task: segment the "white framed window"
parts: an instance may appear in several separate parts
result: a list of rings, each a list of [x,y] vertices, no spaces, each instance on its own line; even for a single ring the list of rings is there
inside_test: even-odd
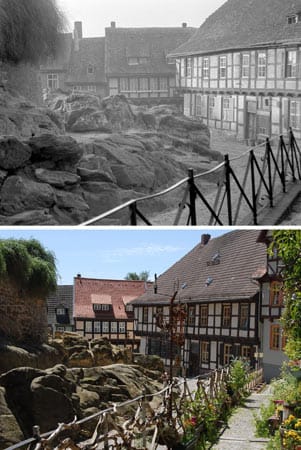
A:
[[[125,92],[129,91],[129,79],[127,78],[120,78],[120,92]]]
[[[51,74],[47,74],[47,87],[51,90],[53,90],[58,89],[59,85],[59,83],[58,74],[54,74],[52,72]]]
[[[125,307],[125,311],[128,312],[133,312],[133,305],[131,304],[127,304]]]
[[[189,305],[188,308],[188,312],[187,319],[188,317],[187,323],[188,321],[188,326],[194,326],[195,324],[195,306],[193,305]]]
[[[250,55],[248,54],[243,54],[242,57],[242,78],[249,78],[250,68]]]
[[[92,331],[92,322],[90,321],[86,321],[85,324],[85,330],[87,333],[91,333]]]
[[[193,64],[193,59],[192,57],[188,57],[186,61],[186,77],[190,77],[192,76]]]
[[[301,104],[300,101],[291,101],[290,104],[290,126],[294,129],[300,130],[301,128],[301,107],[300,109]]]
[[[242,304],[240,305],[239,316],[239,328],[245,330],[248,328],[249,312],[249,305],[247,304]]]
[[[203,341],[201,343],[201,362],[206,364],[207,363],[209,362],[209,342]]]
[[[200,326],[205,326],[205,328],[208,324],[208,305],[201,305],[200,308]]]
[[[294,24],[298,23],[299,19],[298,15],[294,14],[293,15],[287,16],[287,23],[290,24]]]
[[[223,56],[219,57],[219,77],[222,79],[226,78],[227,72],[227,58],[226,56]]]
[[[202,74],[204,79],[208,79],[209,77],[209,58],[203,58],[202,70]]]
[[[148,82],[148,78],[140,78],[139,81],[139,90],[142,92],[148,92],[149,90],[149,86],[148,88],[149,83]]]
[[[108,333],[109,333],[109,322],[105,321],[103,322],[102,323],[102,332],[103,334]]]
[[[232,348],[231,344],[224,344],[224,348],[223,363],[225,365],[229,365],[231,361],[231,355],[232,357],[231,351],[232,353]]]
[[[93,304],[93,307],[94,311],[109,311],[110,309],[110,305],[108,304]]]
[[[111,322],[111,333],[117,333],[117,322]]]
[[[66,311],[64,307],[60,307],[56,309],[56,315],[65,315],[66,313]]]
[[[233,121],[233,116],[234,112],[233,107],[233,100],[231,96],[227,96],[223,97],[223,120],[226,121]]]
[[[211,96],[209,98],[209,117],[210,119],[214,119],[215,115],[214,116],[215,112],[215,97]]]
[[[286,66],[285,71],[287,79],[288,78],[295,78],[297,75],[297,51],[295,50],[288,50],[286,54]]]
[[[260,52],[259,54],[258,52],[258,56],[257,60],[258,64],[257,70],[258,78],[266,78],[266,66],[267,62],[266,53],[264,52]]]
[[[119,322],[119,333],[125,333],[126,329],[125,324],[125,322]]]
[[[168,81],[167,77],[160,77],[159,80],[159,87],[160,91],[168,91]]]
[[[242,346],[241,349],[241,357],[245,359],[250,359],[251,353],[251,348],[248,346]]]
[[[95,321],[94,324],[94,333],[101,333],[101,323],[99,321]]]

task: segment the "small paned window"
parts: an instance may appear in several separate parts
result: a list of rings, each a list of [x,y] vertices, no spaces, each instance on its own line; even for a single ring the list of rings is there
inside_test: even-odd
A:
[[[224,96],[223,99],[223,120],[226,121],[233,121],[233,112],[234,114],[233,105],[233,101],[232,97],[228,96]]]
[[[109,322],[102,322],[102,333],[107,334],[105,333],[109,333]]]
[[[92,331],[92,322],[90,321],[86,321],[85,324],[85,330],[87,333],[91,333]]]
[[[66,309],[62,307],[60,307],[56,309],[56,315],[65,315],[66,313]]]
[[[267,62],[266,53],[261,52],[263,53],[258,53],[258,69],[257,67],[258,78],[266,78],[266,64]]]
[[[204,363],[208,363],[209,361],[209,342],[203,341],[201,343],[201,362]]]
[[[143,307],[143,315],[142,319],[143,323],[148,323],[148,307],[144,306],[146,307]]]
[[[298,23],[299,19],[298,15],[296,14],[288,16],[287,17],[287,23],[290,24],[294,24]]]
[[[248,328],[249,312],[249,305],[247,304],[242,304],[240,305],[239,324],[239,328],[245,330]]]
[[[193,58],[189,57],[188,57],[186,61],[186,77],[190,77],[192,76],[193,64]]]
[[[125,322],[119,322],[119,333],[125,333],[126,328],[125,326]]]
[[[297,75],[297,51],[293,50],[289,50],[286,54],[286,68],[285,70],[287,79],[288,78],[295,78]]]
[[[201,305],[200,308],[200,326],[202,326],[206,327],[208,324],[208,305]]]
[[[203,76],[204,79],[208,79],[209,77],[209,58],[203,58],[202,72]]]
[[[250,68],[250,55],[248,54],[243,54],[242,57],[242,77],[245,78],[249,78]]]
[[[242,346],[241,349],[241,357],[248,360],[250,359],[251,352],[251,348],[248,346]]]
[[[47,77],[47,87],[51,90],[53,90],[58,89],[59,85],[58,74],[48,74]]]
[[[278,281],[272,281],[270,285],[270,306],[281,306],[283,303],[283,296],[282,283]]]
[[[225,56],[221,56],[219,59],[219,74],[220,78],[226,78],[227,72],[227,57]]]
[[[195,324],[195,306],[190,305],[188,308],[187,322],[189,326],[194,326]]]
[[[271,325],[270,330],[270,349],[273,350],[280,350],[281,348],[281,332],[280,325],[276,324],[275,325]]]
[[[225,365],[229,365],[231,361],[232,353],[232,348],[231,344],[224,344],[224,348],[223,363]]]
[[[101,323],[99,321],[95,321],[94,324],[94,333],[101,333]]]
[[[117,333],[117,322],[111,322],[111,333]]]
[[[133,312],[133,305],[131,304],[127,304],[125,307],[125,311],[128,312]]]
[[[125,92],[129,90],[129,79],[127,78],[120,78],[120,92]]]
[[[222,326],[225,327],[230,327],[231,325],[231,305],[227,304],[222,306]]]
[[[210,119],[214,119],[215,117],[215,97],[211,96],[209,98],[209,117]]]
[[[301,105],[300,101],[291,101],[290,104],[290,126],[294,129],[300,130],[301,128],[301,109],[300,105]]]

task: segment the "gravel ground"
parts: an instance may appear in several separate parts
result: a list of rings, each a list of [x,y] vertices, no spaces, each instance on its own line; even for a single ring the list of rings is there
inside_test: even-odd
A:
[[[239,407],[230,418],[228,426],[222,434],[218,443],[212,447],[212,450],[258,450],[265,449],[268,441],[267,439],[259,438],[255,437],[255,430],[254,413],[258,413],[261,405],[268,402],[270,396],[269,387],[267,387],[260,393],[254,393],[248,398],[244,407]]]

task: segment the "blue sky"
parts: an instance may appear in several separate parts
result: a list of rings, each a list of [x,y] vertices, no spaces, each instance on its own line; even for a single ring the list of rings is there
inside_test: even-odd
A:
[[[230,230],[217,228],[205,229],[194,228],[178,229],[155,229],[151,228],[143,229],[122,229],[118,228],[112,229],[60,229],[56,228],[48,229],[0,229],[0,239],[14,238],[18,239],[22,238],[26,239],[33,238],[37,239],[49,250],[53,251],[57,260],[57,266],[60,277],[58,281],[59,284],[72,284],[74,276],[80,273],[83,277],[114,279],[123,279],[129,271],[139,273],[145,270],[150,271],[150,278],[153,279],[155,272],[159,275],[163,272],[200,242],[201,234],[208,233],[213,237],[223,234]]]
[[[84,37],[99,36],[104,36],[104,28],[110,26],[111,21],[115,21],[119,27],[171,27],[180,26],[184,22],[193,27],[199,27],[207,17],[225,2],[225,0],[187,0],[183,1],[175,0],[57,0],[59,7],[64,11],[71,27],[74,21],[83,21]]]

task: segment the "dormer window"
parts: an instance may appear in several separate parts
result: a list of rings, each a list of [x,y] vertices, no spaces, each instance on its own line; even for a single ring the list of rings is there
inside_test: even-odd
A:
[[[125,306],[125,311],[128,312],[133,312],[133,305],[129,304]]]
[[[299,14],[293,14],[289,16],[287,16],[287,23],[291,25],[291,24],[295,24],[299,22]]]
[[[89,64],[87,68],[87,73],[89,74],[93,74],[95,70],[94,66],[91,64]]]
[[[147,57],[128,57],[128,65],[140,65],[147,64],[149,62],[149,58]]]
[[[112,307],[108,304],[93,304],[93,310],[96,311],[110,311],[110,307]]]

